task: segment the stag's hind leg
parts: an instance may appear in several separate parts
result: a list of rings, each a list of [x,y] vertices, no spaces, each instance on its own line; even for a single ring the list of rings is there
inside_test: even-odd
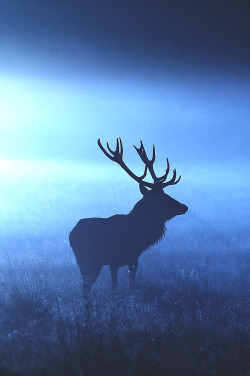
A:
[[[135,277],[137,270],[138,266],[138,262],[135,264],[130,264],[128,269],[129,273],[129,283],[130,289],[136,288],[135,287]]]

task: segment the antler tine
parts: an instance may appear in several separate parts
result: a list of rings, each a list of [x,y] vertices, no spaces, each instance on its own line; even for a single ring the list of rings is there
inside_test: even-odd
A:
[[[138,149],[134,144],[134,147],[142,160],[145,164],[147,163],[151,163],[153,164],[155,160],[155,147],[153,144],[153,155],[151,160],[149,159],[145,150],[145,148],[141,140],[140,142],[140,146]]]
[[[153,145],[153,155],[151,160],[152,164],[155,162],[156,153],[155,152],[155,145]]]
[[[119,136],[120,148],[120,154],[122,158],[123,155],[123,146],[121,138]]]
[[[147,173],[147,166],[145,166],[144,172],[142,176],[139,178],[144,179],[146,177]]]
[[[108,141],[107,143],[107,147],[110,153],[112,153],[114,156],[115,153],[116,152],[112,150],[109,146]]]
[[[153,155],[151,160],[149,159],[147,155],[143,144],[141,140],[140,143],[140,148],[137,148],[134,144],[134,147],[141,159],[147,167],[154,181],[154,183],[158,183],[158,179],[155,174],[153,167],[153,165],[155,161],[155,147],[153,144]]]
[[[145,157],[144,159],[145,150],[143,146],[142,141],[140,141],[140,147],[138,148],[134,145],[133,145],[138,154],[144,163],[145,163],[145,159],[144,161]]]
[[[173,177],[167,182],[162,184],[162,188],[167,187],[165,186],[173,185],[177,184],[180,180],[181,178],[181,174],[179,177],[175,182],[176,176],[176,169],[174,169],[173,172]]]
[[[109,147],[109,143],[107,141],[107,147],[111,154],[112,152],[113,155],[118,154],[119,154],[119,142],[117,137],[116,142],[116,150],[114,151]]]
[[[107,152],[101,143],[100,139],[99,138],[97,142],[98,144],[98,145],[102,151],[107,157],[113,161],[115,161],[114,157]],[[109,145],[107,145],[110,152],[113,153],[111,149],[110,150]]]
[[[158,182],[159,181],[162,183],[166,180],[169,173],[170,167],[169,161],[167,157],[167,167],[166,171],[164,175],[158,178]]]
[[[181,174],[178,179],[175,181],[173,185],[177,184],[180,180],[181,178]]]
[[[116,153],[120,154],[119,141],[118,137],[116,140]]]

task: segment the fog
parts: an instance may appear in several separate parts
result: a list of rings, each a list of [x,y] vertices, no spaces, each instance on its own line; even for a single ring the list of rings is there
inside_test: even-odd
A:
[[[40,76],[24,73],[10,73],[0,76],[1,132],[0,149],[1,158],[0,169],[2,205],[2,229],[16,233],[44,232],[63,231],[65,240],[71,227],[81,217],[109,215],[128,212],[140,197],[137,185],[124,171],[104,156],[97,144],[98,138],[114,147],[116,138],[121,136],[124,146],[124,159],[137,174],[142,173],[143,165],[133,147],[142,139],[149,155],[152,151],[152,144],[156,146],[156,170],[160,175],[165,169],[168,156],[172,169],[176,168],[182,179],[178,185],[168,189],[180,201],[185,201],[192,211],[208,220],[212,218],[227,222],[226,207],[240,224],[247,216],[246,204],[242,202],[249,186],[249,150],[248,146],[249,130],[249,99],[248,81],[241,76],[236,77],[205,73],[201,76],[191,70],[184,73],[175,72],[171,75],[152,72],[152,77],[139,77],[126,73],[110,76],[81,73],[72,77]],[[130,193],[127,206],[124,202],[123,195],[128,188]],[[109,210],[102,210],[102,205],[107,206]]]
[[[111,77],[88,75],[83,74],[73,78],[46,78],[29,75],[8,74],[0,77],[1,88],[0,95],[1,117],[1,156],[5,158],[50,159],[67,161],[80,160],[86,163],[102,163],[103,161],[96,147],[96,140],[101,137],[104,141],[114,142],[117,136],[121,136],[127,148],[141,139],[149,148],[154,143],[157,147],[157,152],[161,158],[174,156],[176,161],[205,164],[236,162],[246,163],[249,159],[248,137],[249,107],[249,81],[243,77],[211,76],[204,74],[201,78],[197,73],[188,71],[187,74],[157,75],[155,79],[146,76],[140,79],[131,75]],[[130,158],[130,152],[125,156]]]

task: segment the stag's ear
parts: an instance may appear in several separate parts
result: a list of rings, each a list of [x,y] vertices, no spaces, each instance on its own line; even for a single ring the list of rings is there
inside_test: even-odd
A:
[[[146,195],[149,191],[144,185],[140,184],[139,183],[139,188],[141,193],[143,196]]]

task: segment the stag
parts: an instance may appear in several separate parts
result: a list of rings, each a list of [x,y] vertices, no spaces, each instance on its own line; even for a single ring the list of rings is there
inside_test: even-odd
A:
[[[139,255],[148,248],[161,240],[165,233],[165,222],[178,215],[182,215],[187,212],[188,207],[164,193],[163,189],[168,186],[177,184],[180,180],[181,176],[176,180],[176,171],[174,168],[172,178],[166,182],[170,169],[170,165],[167,158],[167,167],[164,175],[157,177],[154,170],[155,154],[155,148],[153,145],[153,155],[151,160],[148,158],[144,147],[141,140],[139,149],[134,146],[139,156],[145,165],[143,176],[136,176],[127,166],[123,160],[123,146],[120,137],[116,142],[116,149],[113,151],[107,142],[107,151],[102,145],[100,139],[98,139],[98,145],[104,154],[111,160],[119,164],[123,170],[139,184],[139,188],[143,198],[137,202],[132,210],[126,215],[114,215],[108,218],[85,218],[80,220],[70,233],[69,238],[70,244],[73,250],[83,278],[84,289],[85,293],[89,293],[93,284],[97,279],[103,265],[109,265],[111,274],[113,290],[117,287],[117,280],[118,268],[128,264],[130,289],[134,287]],[[153,183],[145,181],[148,170],[153,180]]]

